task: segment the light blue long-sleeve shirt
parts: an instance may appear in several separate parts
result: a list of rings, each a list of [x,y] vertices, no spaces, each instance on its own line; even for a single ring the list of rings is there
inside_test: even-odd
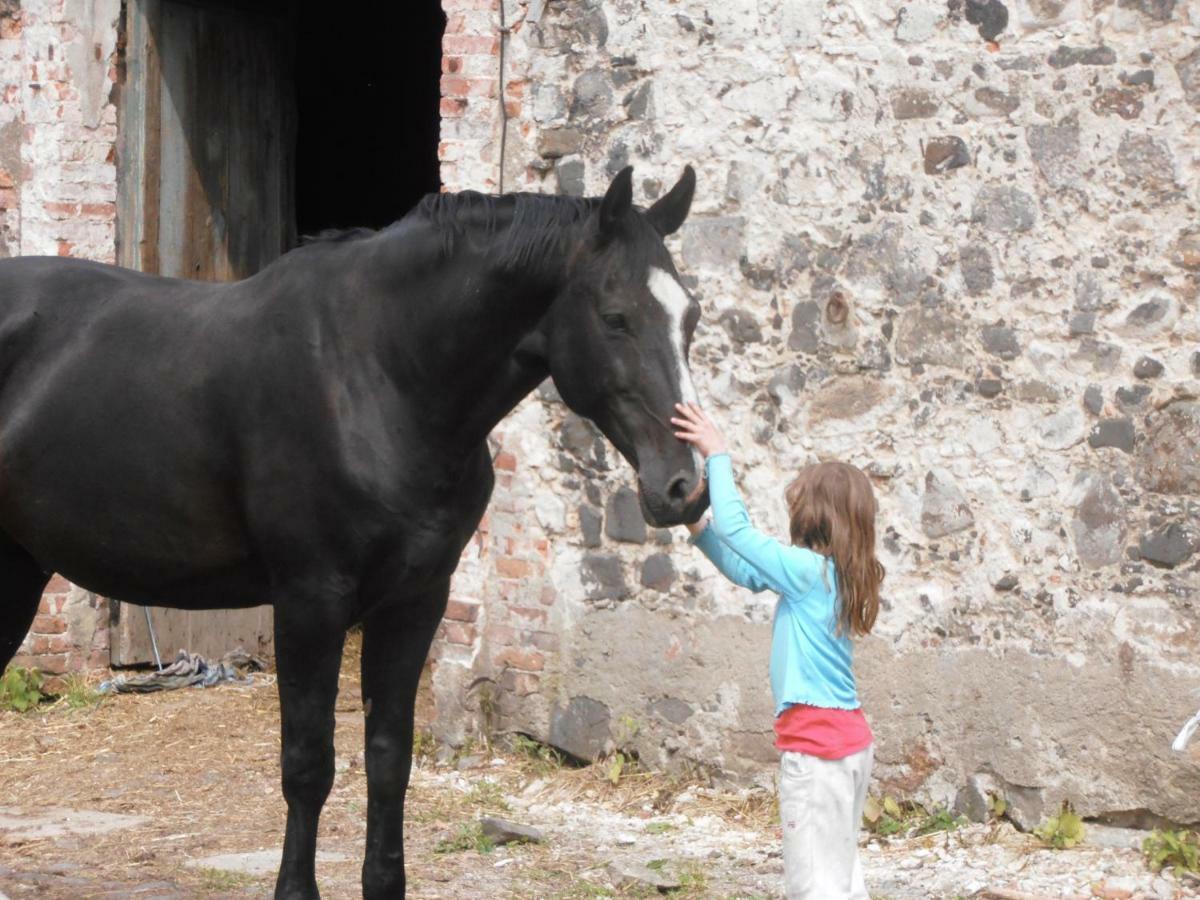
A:
[[[852,666],[853,646],[848,636],[837,632],[838,603],[836,569],[831,560],[804,547],[786,545],[754,529],[734,482],[729,454],[710,455],[706,464],[712,523],[691,540],[729,580],[756,593],[770,588],[779,595],[774,617],[769,672],[777,715],[795,703],[827,708],[856,709],[860,706]]]

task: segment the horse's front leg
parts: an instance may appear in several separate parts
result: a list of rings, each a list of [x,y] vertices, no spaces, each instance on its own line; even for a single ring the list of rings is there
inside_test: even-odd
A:
[[[325,597],[302,600],[300,592],[286,596],[275,607],[275,646],[282,725],[281,738],[282,787],[288,810],[283,853],[274,896],[280,900],[314,900],[319,897],[315,874],[315,858],[319,815],[334,780],[334,714],[347,614],[338,600]]]
[[[399,598],[376,609],[363,622],[362,687],[366,720],[366,768],[368,783],[367,841],[362,883],[365,900],[404,897],[405,889],[403,838],[404,800],[409,780],[414,736],[414,708],[419,677],[433,637],[445,609],[449,590],[449,579],[418,597]]]

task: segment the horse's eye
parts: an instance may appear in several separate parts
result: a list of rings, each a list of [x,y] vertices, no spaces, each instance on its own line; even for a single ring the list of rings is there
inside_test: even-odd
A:
[[[629,332],[628,323],[626,317],[620,314],[604,314],[602,318],[606,326],[614,331],[625,332]]]

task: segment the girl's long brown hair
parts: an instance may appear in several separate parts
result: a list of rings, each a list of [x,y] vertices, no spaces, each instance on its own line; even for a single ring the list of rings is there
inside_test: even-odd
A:
[[[839,462],[823,462],[804,468],[786,490],[792,542],[833,558],[841,603],[837,632],[859,636],[869,634],[878,616],[880,588],[886,571],[875,555],[875,520],[877,508],[871,483],[862,471],[851,465]]]

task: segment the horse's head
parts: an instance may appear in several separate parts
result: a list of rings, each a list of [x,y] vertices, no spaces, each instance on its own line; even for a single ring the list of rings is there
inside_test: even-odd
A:
[[[550,370],[561,396],[574,411],[593,420],[637,472],[643,513],[650,525],[665,526],[696,521],[708,503],[702,465],[697,455],[675,436],[670,420],[678,401],[697,401],[688,366],[688,349],[701,310],[682,285],[662,238],[676,231],[687,217],[695,186],[694,172],[689,166],[678,183],[646,211],[632,204],[632,169],[627,167],[617,175],[589,223],[584,241],[572,259],[568,284],[553,306],[547,335]]]

